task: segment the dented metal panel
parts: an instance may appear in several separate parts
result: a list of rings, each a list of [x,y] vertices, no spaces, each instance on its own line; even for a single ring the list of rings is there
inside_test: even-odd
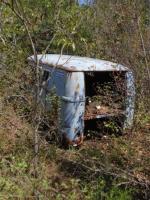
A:
[[[43,55],[37,55],[38,59],[40,65],[41,63],[44,70],[49,70],[49,67],[55,67],[68,71],[76,72],[79,71],[128,71],[128,68],[123,66],[123,65],[107,61],[103,60],[90,58],[84,57],[67,55],[51,54],[47,54]],[[29,61],[34,62],[34,56],[32,56],[28,58]]]
[[[60,129],[59,132],[62,139],[67,142],[67,144],[77,145],[81,143],[83,139],[84,125],[84,121],[85,99],[85,91],[84,74],[81,72],[73,72],[73,73],[62,71],[57,69],[52,73],[50,71],[49,77],[47,80],[46,92],[43,93],[42,101],[44,102],[45,100],[46,99],[45,105],[46,109],[49,110],[51,109],[51,102],[45,97],[53,90],[55,90],[56,94],[60,97],[60,104],[61,102],[60,111],[60,120],[59,125]]]
[[[62,96],[62,109],[61,113],[62,125],[62,130],[61,130],[63,138],[64,139],[66,140],[68,144],[71,144],[76,145],[82,142],[83,138],[84,126],[84,120],[85,100],[85,91],[84,74],[81,72],[74,72],[72,73],[68,72],[67,74],[65,86],[65,96]]]

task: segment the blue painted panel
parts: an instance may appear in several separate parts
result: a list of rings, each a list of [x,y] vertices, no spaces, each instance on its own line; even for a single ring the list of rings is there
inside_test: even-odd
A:
[[[41,102],[47,111],[49,111],[51,108],[51,94],[52,92],[56,93],[57,96],[63,96],[65,93],[65,86],[66,72],[62,70],[58,69],[56,69],[53,71],[52,72],[53,68],[49,68],[49,70],[44,72],[48,72],[49,74],[47,80],[45,80],[43,81],[40,93],[39,97],[40,95]]]
[[[49,90],[54,89],[56,90],[56,94],[59,96],[63,96],[64,94],[65,86],[65,82],[66,72],[61,70],[56,69],[55,71],[51,73],[48,81],[48,90],[51,91]]]
[[[48,96],[51,91],[55,90],[56,94],[61,97],[60,100],[61,100],[60,117],[59,125],[60,129],[59,132],[62,138],[66,140],[68,144],[69,143],[73,145],[79,144],[83,140],[84,124],[85,99],[85,90],[84,77],[84,73],[82,72],[66,72],[62,70],[58,69],[57,68],[54,72],[50,73],[49,77],[47,81],[47,85],[46,89],[47,91],[45,96]],[[46,109],[50,111],[51,107],[50,100],[48,99],[46,103]]]
[[[84,77],[84,73],[82,72],[76,72],[70,73],[68,72],[67,74],[65,88],[65,96],[62,97],[62,113],[61,111],[62,117],[61,115],[62,123],[62,134],[64,138],[68,141],[68,143],[76,144],[81,142],[83,138],[84,125],[84,121],[85,101],[85,90]]]

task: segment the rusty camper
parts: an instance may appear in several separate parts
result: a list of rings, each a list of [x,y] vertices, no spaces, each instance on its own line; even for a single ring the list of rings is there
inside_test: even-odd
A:
[[[42,79],[46,83],[46,87],[41,88],[40,95],[43,102],[46,102],[46,96],[50,91],[51,89],[55,87],[56,93],[61,99],[61,106],[60,113],[61,123],[59,124],[61,137],[66,143],[74,145],[74,146],[79,145],[83,142],[83,138],[85,121],[87,122],[89,120],[106,118],[112,116],[118,115],[123,115],[123,129],[131,128],[133,122],[134,110],[135,91],[134,82],[134,77],[132,71],[128,68],[120,64],[115,63],[103,60],[76,56],[67,55],[49,54],[44,55],[37,55],[39,66],[43,71],[43,76],[47,77]],[[115,82],[114,77],[120,74],[124,83],[124,99],[122,103],[122,108],[111,108],[107,101],[107,97],[101,101],[96,97],[96,102],[92,104],[92,97],[95,97],[97,95],[96,91],[97,85],[95,84],[103,85],[107,82],[114,86],[111,87],[111,91],[114,96],[112,99],[114,99],[116,94],[120,95],[116,88],[114,88]],[[34,59],[34,55],[28,58],[29,63],[35,64]],[[102,99],[104,95],[102,92]],[[105,104],[106,101],[108,105]]]

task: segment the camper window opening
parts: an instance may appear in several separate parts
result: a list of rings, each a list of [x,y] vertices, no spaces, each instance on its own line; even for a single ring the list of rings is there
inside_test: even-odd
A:
[[[91,115],[93,116],[98,114],[100,115],[105,114],[109,114],[114,113],[119,114],[122,110],[123,112],[125,101],[125,73],[117,72],[86,72],[85,75],[85,91],[86,91],[85,95],[87,100],[86,103],[86,107],[85,111],[87,116]]]

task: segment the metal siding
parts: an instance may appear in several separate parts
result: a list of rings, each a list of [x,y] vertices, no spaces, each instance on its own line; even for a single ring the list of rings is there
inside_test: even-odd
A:
[[[42,66],[44,70],[49,70],[50,67],[56,67],[60,69],[62,69],[66,71],[78,72],[79,71],[128,71],[128,68],[120,64],[115,63],[103,60],[90,58],[86,57],[73,56],[67,55],[49,54],[45,54],[47,55],[38,55],[39,66],[40,65]],[[27,59],[31,62],[34,62],[34,56],[32,56]]]
[[[55,69],[55,71],[51,73],[49,78],[48,81],[48,89],[49,91],[54,88],[56,90],[56,94],[59,96],[63,96],[64,95],[65,83],[65,76],[66,72],[58,69]]]
[[[61,115],[62,123],[62,133],[65,138],[69,141],[75,143],[78,139],[78,135],[79,133],[79,137],[83,137],[84,123],[85,100],[85,90],[84,77],[84,73],[80,72],[69,73],[68,71],[66,78],[65,91],[65,95],[66,96],[62,97],[62,117]]]
[[[126,118],[124,124],[124,129],[128,128],[132,128],[131,127],[133,123],[134,111],[135,104],[134,106],[135,102],[135,93],[134,78],[133,74],[130,70],[128,73],[127,71],[125,76],[126,80],[126,90],[127,88],[126,95],[126,104],[125,102],[126,106],[125,115]]]
[[[64,95],[65,93],[65,86],[66,72],[62,70],[58,69],[57,69],[52,72],[52,70],[49,70],[49,74],[50,73],[48,78],[44,84],[44,87],[41,88],[40,95],[39,94],[41,101],[41,102],[48,112],[49,110],[50,112],[51,106],[51,99],[50,92],[54,91],[56,94],[56,95],[60,97]]]

